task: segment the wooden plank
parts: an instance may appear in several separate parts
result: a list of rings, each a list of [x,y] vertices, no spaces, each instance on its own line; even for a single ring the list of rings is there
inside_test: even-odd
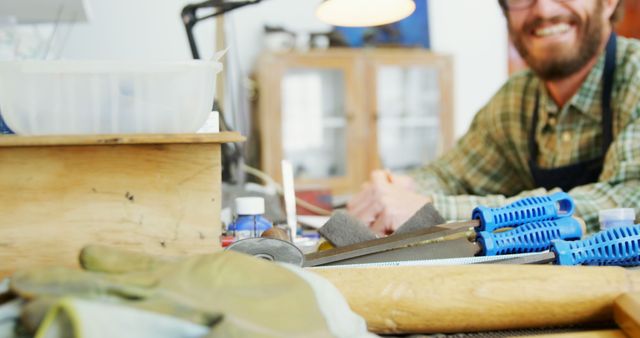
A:
[[[346,299],[353,311],[364,317],[370,330],[377,333],[446,333],[487,331],[544,327],[555,327],[612,322],[614,300],[623,294],[640,290],[640,273],[618,267],[584,267],[493,265],[466,265],[462,266],[431,266],[360,268],[315,268],[309,269],[333,283]]]
[[[103,145],[126,144],[180,144],[203,143],[217,143],[240,142],[246,139],[237,132],[221,132],[219,133],[187,134],[123,134],[101,135],[68,135],[46,136],[28,136],[4,135],[0,137],[0,147],[23,146],[48,146],[71,145]]]
[[[614,320],[623,331],[630,337],[640,337],[640,293],[630,293],[621,296],[615,300],[614,309]]]
[[[134,144],[30,147],[4,145],[0,150],[0,246],[0,276],[12,273],[15,269],[51,265],[76,266],[77,255],[81,247],[90,243],[100,243],[154,254],[177,255],[213,252],[220,249],[220,183],[221,175],[219,138],[211,136],[193,136],[195,144],[140,144],[155,139],[140,137],[124,137],[117,142]],[[55,142],[66,143],[68,139],[60,138]],[[215,143],[203,142],[216,139]],[[224,139],[238,139],[234,136]]]

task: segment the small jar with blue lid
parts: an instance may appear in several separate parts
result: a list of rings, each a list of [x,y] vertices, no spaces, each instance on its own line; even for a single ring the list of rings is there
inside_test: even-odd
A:
[[[605,230],[613,227],[628,226],[634,225],[635,221],[635,210],[632,208],[618,208],[614,209],[599,210],[599,221],[601,230]]]
[[[263,198],[259,197],[241,197],[235,199],[236,205],[236,211],[237,217],[228,227],[228,233],[234,236],[235,240],[239,240],[247,238],[260,237],[262,233],[272,227],[272,223],[263,216],[265,209],[265,203]]]

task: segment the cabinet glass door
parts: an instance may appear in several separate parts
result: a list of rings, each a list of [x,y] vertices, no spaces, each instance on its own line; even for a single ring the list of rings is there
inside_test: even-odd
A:
[[[345,83],[343,71],[336,69],[317,69],[291,68],[286,71],[281,83],[282,139],[283,158],[288,160],[292,163],[296,179],[318,179],[339,177],[347,175],[346,138],[347,116],[345,108]]]
[[[376,104],[378,151],[382,167],[395,171],[404,171],[421,166],[435,159],[442,147],[441,143],[440,124],[441,96],[439,78],[439,70],[433,67],[419,66],[403,66],[385,65],[376,67]]]

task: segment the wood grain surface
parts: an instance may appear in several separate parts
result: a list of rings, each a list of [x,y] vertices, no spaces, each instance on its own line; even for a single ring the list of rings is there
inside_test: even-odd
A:
[[[69,135],[47,136],[31,136],[3,135],[0,139],[0,147],[31,146],[94,145],[137,144],[154,144],[215,143],[240,142],[246,139],[237,132],[221,132],[219,133],[187,134],[124,134],[102,135]]]
[[[623,295],[616,299],[614,305],[614,318],[619,327],[630,337],[640,337],[640,293],[635,292]]]
[[[221,178],[220,148],[222,140],[236,140],[242,137],[202,136],[196,135],[184,138],[174,137],[161,142],[150,136],[118,136],[117,144],[101,144],[98,137],[93,137],[93,146],[86,137],[55,138],[56,145],[44,139],[28,137],[11,142],[1,137],[0,159],[0,277],[10,274],[20,268],[55,265],[77,266],[77,253],[86,244],[95,243],[119,246],[126,249],[166,255],[181,255],[219,251]],[[82,145],[65,145],[71,138]],[[38,140],[39,147],[28,139]]]
[[[490,331],[494,330],[562,326],[613,321],[613,300],[625,293],[640,290],[640,273],[616,267],[581,267],[494,265],[466,265],[458,266],[390,267],[370,268],[315,268],[309,269],[326,278],[340,290],[354,311],[364,317],[370,330],[377,333],[434,333]]]

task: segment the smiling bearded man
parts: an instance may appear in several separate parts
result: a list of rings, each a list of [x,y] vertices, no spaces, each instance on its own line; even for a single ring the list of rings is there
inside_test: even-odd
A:
[[[426,203],[431,202],[446,219],[468,219],[476,205],[494,206],[503,205],[521,197],[544,194],[561,189],[570,193],[576,204],[576,214],[586,220],[590,231],[597,230],[598,210],[619,207],[640,208],[640,43],[636,40],[617,37],[611,29],[622,8],[618,0],[500,0],[513,41],[531,69],[511,76],[507,82],[476,115],[468,131],[449,152],[429,165],[407,176],[395,175],[389,179],[389,173],[378,171],[372,173],[371,179],[348,204],[348,211],[379,233],[391,233]]]
[[[561,79],[572,74],[581,69],[599,52],[603,39],[602,32],[610,32],[609,28],[604,31],[602,22],[598,19],[602,16],[603,6],[602,1],[595,1],[592,11],[584,18],[573,12],[546,18],[541,16],[531,16],[523,23],[521,28],[514,27],[512,22],[507,14],[507,20],[510,20],[509,31],[513,42],[521,56],[538,77],[547,80]],[[545,43],[551,37],[569,34],[573,30],[575,30],[577,46],[561,41]],[[503,8],[510,8],[508,4],[531,3],[531,1],[503,1]],[[536,43],[538,39],[543,42]]]

